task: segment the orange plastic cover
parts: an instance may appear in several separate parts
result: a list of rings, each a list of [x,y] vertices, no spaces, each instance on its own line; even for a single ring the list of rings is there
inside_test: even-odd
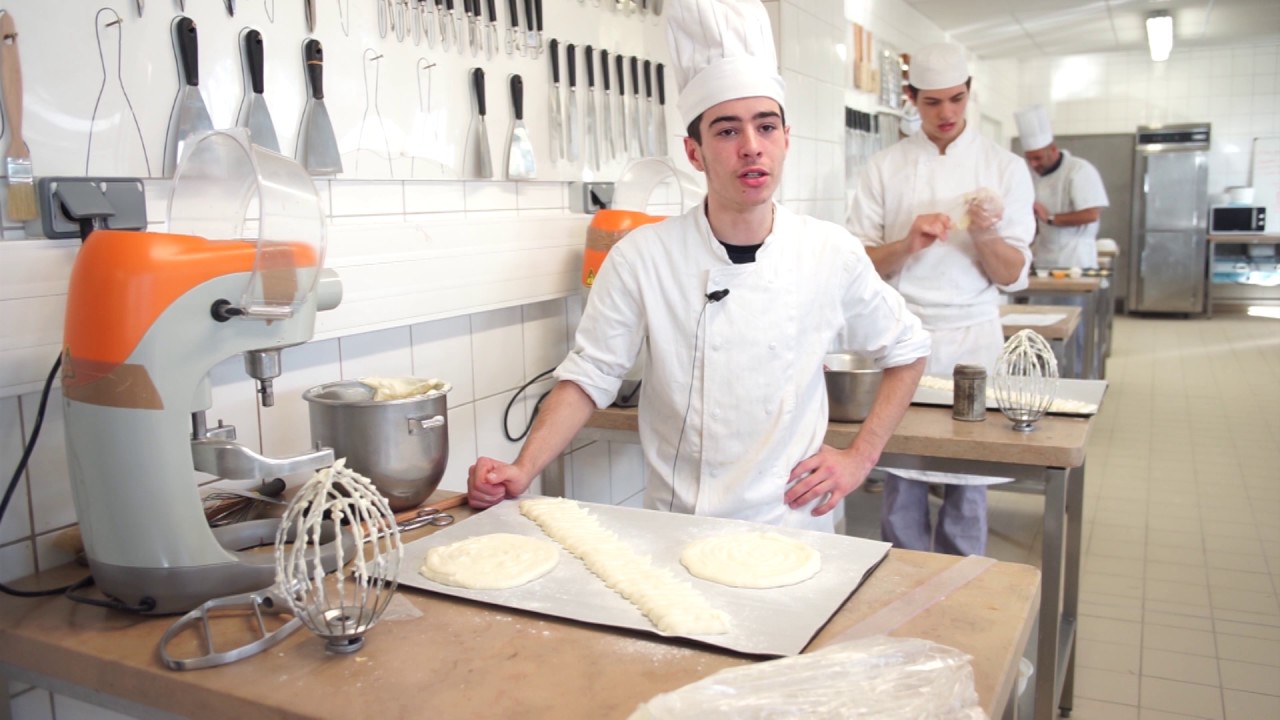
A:
[[[68,294],[64,341],[67,352],[76,359],[111,364],[124,362],[163,311],[188,290],[211,279],[235,273],[248,273],[253,270],[258,244],[246,241],[210,240],[196,236],[143,232],[101,230],[94,232],[80,250],[72,270]],[[314,248],[305,243],[289,244],[295,254],[295,267],[312,267],[318,262]]]
[[[596,212],[588,228],[582,274],[583,286],[591,288],[607,254],[614,244],[631,231],[642,226],[663,221],[668,218],[632,211],[607,209]]]

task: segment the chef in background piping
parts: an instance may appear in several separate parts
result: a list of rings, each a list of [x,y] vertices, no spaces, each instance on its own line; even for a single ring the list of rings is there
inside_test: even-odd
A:
[[[1035,229],[1032,182],[1024,162],[982,135],[966,118],[971,80],[963,50],[953,44],[938,43],[911,55],[909,95],[921,117],[921,130],[874,155],[862,175],[845,225],[862,240],[878,272],[900,292],[934,338],[925,373],[950,378],[957,363],[979,364],[991,371],[1004,345],[998,306],[999,292],[1025,288],[1031,255],[1029,248]],[[887,468],[881,521],[883,538],[901,548],[965,555],[985,553],[987,535],[986,486],[1008,479]],[[927,499],[929,482],[944,484],[944,498],[936,529],[932,527]]]
[[[788,527],[832,531],[833,512],[873,466],[909,404],[931,340],[900,295],[880,278],[858,242],[842,227],[793,213],[775,202],[789,143],[784,94],[767,13],[760,0],[676,0],[667,8],[668,36],[679,89],[678,108],[689,130],[683,144],[690,164],[706,176],[707,198],[686,214],[632,231],[612,249],[594,283],[569,355],[556,370],[557,381],[514,464],[480,457],[469,473],[469,501],[476,508],[522,494],[550,460],[561,453],[595,410],[611,404],[628,369],[645,353],[638,422],[646,474],[646,508],[750,520]],[[868,353],[885,371],[878,398],[852,446],[842,451],[822,444],[828,423],[823,358],[839,333],[850,327],[845,348]]]

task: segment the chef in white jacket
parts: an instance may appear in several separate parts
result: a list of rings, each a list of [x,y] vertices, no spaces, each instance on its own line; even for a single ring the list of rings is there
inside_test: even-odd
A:
[[[469,501],[476,508],[520,495],[548,462],[562,451],[595,410],[611,404],[626,372],[643,351],[645,375],[641,388],[639,431],[646,469],[647,508],[751,520],[794,528],[833,530],[833,509],[866,478],[909,403],[930,347],[929,337],[898,293],[882,281],[857,241],[842,227],[790,212],[773,201],[789,142],[784,116],[784,84],[778,72],[768,16],[760,0],[678,0],[667,7],[668,34],[680,93],[678,107],[690,131],[684,147],[690,163],[707,176],[707,199],[686,214],[632,231],[612,248],[593,286],[570,353],[556,371],[557,380],[514,464],[481,457],[469,472]],[[878,399],[854,443],[843,451],[823,445],[828,416],[822,361],[834,338],[847,327],[849,348],[869,353],[885,370]]]
[[[1004,342],[998,309],[999,292],[1025,288],[1031,254],[1029,248],[1035,229],[1032,182],[1023,160],[984,137],[965,119],[971,81],[962,49],[945,43],[927,46],[911,56],[909,93],[921,116],[921,130],[876,154],[863,172],[846,224],[862,241],[880,274],[897,288],[934,337],[926,374],[950,377],[956,363],[980,364],[992,370]],[[881,526],[884,539],[904,548],[965,555],[985,553],[987,535],[986,486],[1005,479],[889,469],[885,484]],[[944,500],[935,531],[931,526],[927,497],[929,482],[945,483]]]
[[[1033,209],[1039,224],[1032,250],[1034,263],[1037,268],[1097,268],[1097,237],[1102,209],[1110,205],[1100,174],[1091,163],[1057,147],[1047,113],[1042,106],[1036,105],[1015,113],[1015,118],[1026,161],[1032,171],[1036,196]]]

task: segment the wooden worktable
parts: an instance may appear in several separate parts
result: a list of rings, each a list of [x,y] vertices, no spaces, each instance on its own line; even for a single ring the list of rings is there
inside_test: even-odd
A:
[[[1057,278],[1049,277],[1044,278],[1034,275],[1028,278],[1028,287],[1023,292],[1073,294],[1094,292],[1101,289],[1102,277]]]
[[[440,715],[451,718],[625,718],[639,703],[723,669],[755,661],[751,658],[704,646],[493,607],[414,590],[399,593],[422,617],[384,620],[371,631],[361,652],[348,656],[326,654],[322,641],[303,629],[267,652],[227,666],[190,672],[167,671],[156,657],[157,641],[174,617],[149,618],[75,604],[63,598],[21,599],[0,595],[0,668],[15,678],[71,694],[73,685],[105,693],[118,710],[141,712],[149,708],[193,718],[273,719],[278,718],[414,718]],[[1039,571],[1023,564],[997,563],[980,576],[897,629],[893,635],[928,639],[971,653],[980,705],[994,718],[1002,715],[1038,605]],[[949,556],[894,550],[809,646],[815,649],[961,559]],[[66,567],[37,579],[46,586],[83,575],[84,568]],[[463,518],[471,513],[464,507],[452,512]]]
[[[999,307],[1005,339],[1024,329],[1031,329],[1042,335],[1046,340],[1064,342],[1072,337],[1081,320],[1081,309],[1074,306],[1032,305],[1022,305],[1006,304]],[[1062,315],[1062,319],[1050,325],[1033,325],[1011,324],[1004,322],[1005,316],[1018,314],[1037,315]]]

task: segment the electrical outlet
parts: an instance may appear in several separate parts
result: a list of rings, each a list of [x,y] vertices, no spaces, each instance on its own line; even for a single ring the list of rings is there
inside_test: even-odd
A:
[[[26,223],[27,236],[42,236],[48,238],[81,238],[81,219],[96,219],[98,227],[119,230],[143,230],[147,225],[145,191],[141,178],[126,178],[42,177],[36,182],[40,216],[38,220]]]
[[[570,187],[571,211],[577,213],[593,214],[599,210],[608,208],[612,205],[614,190],[614,183],[608,182],[574,182]]]

